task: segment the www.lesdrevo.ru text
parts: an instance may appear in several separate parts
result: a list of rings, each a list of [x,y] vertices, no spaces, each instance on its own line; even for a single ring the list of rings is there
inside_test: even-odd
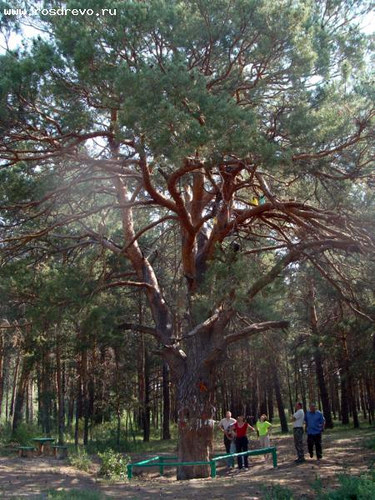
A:
[[[110,16],[116,16],[117,12],[117,9],[100,9],[96,10],[89,8],[72,8],[74,9],[66,8],[38,8],[22,9],[19,8],[15,9],[3,9],[3,14],[7,16],[8,15],[23,17],[28,16],[35,16],[39,15],[46,16],[66,16],[70,15],[75,16],[96,16],[96,17],[109,15]]]

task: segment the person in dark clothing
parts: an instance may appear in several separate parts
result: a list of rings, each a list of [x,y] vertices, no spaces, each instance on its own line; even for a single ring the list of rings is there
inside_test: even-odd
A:
[[[313,458],[314,447],[315,447],[318,463],[322,458],[322,433],[324,429],[325,423],[325,419],[322,413],[318,410],[316,410],[316,405],[313,403],[311,403],[309,409],[305,415],[305,420],[307,436],[307,444],[309,453],[311,458]]]

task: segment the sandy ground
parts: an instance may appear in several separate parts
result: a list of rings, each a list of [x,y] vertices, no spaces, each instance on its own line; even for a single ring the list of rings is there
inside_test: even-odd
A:
[[[337,484],[337,474],[344,472],[359,475],[367,470],[369,466],[375,459],[375,453],[364,446],[367,440],[375,435],[375,429],[371,431],[352,431],[338,434],[324,435],[323,440],[324,459],[318,465],[316,460],[308,458],[304,464],[296,466],[292,435],[272,438],[278,450],[278,469],[273,469],[271,459],[265,464],[263,457],[255,457],[250,460],[250,471],[229,471],[223,466],[218,468],[218,478],[201,479],[179,482],[174,479],[174,472],[171,468],[166,476],[160,477],[156,469],[138,470],[138,474],[130,481],[109,482],[97,479],[95,465],[90,473],[86,473],[69,466],[66,462],[50,458],[39,458],[21,459],[17,457],[0,457],[0,498],[6,499],[25,498],[38,499],[46,498],[46,490],[73,489],[102,492],[108,498],[139,500],[154,500],[158,498],[175,499],[199,499],[212,500],[228,498],[254,500],[263,499],[262,487],[273,484],[279,484],[292,490],[296,499],[311,499],[315,497],[312,485],[319,478],[322,482],[324,488],[331,488]],[[252,442],[252,448],[256,447],[256,442]]]

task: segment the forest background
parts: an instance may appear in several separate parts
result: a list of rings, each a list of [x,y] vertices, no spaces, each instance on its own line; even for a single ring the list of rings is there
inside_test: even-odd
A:
[[[360,28],[372,5],[365,1],[150,1],[109,2],[98,0],[86,6],[98,13],[104,8],[116,9],[116,15],[82,16],[42,16],[31,21],[44,35],[25,41],[23,48],[7,48],[1,57],[0,98],[0,227],[1,249],[0,409],[2,421],[12,426],[13,438],[22,435],[23,423],[37,425],[44,433],[88,444],[110,434],[113,445],[129,447],[140,433],[146,442],[153,435],[169,440],[171,427],[178,432],[179,457],[184,460],[207,460],[214,435],[210,419],[219,420],[227,409],[255,420],[262,412],[279,419],[284,433],[295,401],[318,401],[329,426],[375,420],[374,266],[374,139],[373,38]],[[5,39],[21,30],[20,17],[2,15],[1,26]],[[205,466],[180,469],[179,479],[209,474]],[[77,2],[66,2],[66,6],[78,8]]]

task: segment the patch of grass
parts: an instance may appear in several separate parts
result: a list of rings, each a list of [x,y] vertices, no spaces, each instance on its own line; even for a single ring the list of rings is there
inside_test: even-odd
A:
[[[327,429],[326,428],[325,433],[332,434],[337,434],[344,433],[352,431],[357,432],[372,432],[374,431],[374,427],[370,425],[369,424],[367,420],[360,420],[360,427],[357,429],[355,429],[352,422],[348,424],[342,424],[341,421],[337,420],[334,421],[334,427],[331,429]]]
[[[340,485],[338,489],[328,491],[324,492],[321,481],[317,481],[313,487],[317,494],[317,500],[366,500],[375,499],[375,471],[373,468],[369,473],[358,476],[353,476],[346,474],[339,475],[338,477]]]
[[[369,441],[365,443],[365,447],[371,449],[375,451],[375,437],[374,437],[369,440]]]
[[[103,500],[109,498],[98,492],[83,490],[62,490],[58,491],[54,490],[50,490],[46,492],[47,494],[47,499],[60,500]]]
[[[265,500],[293,500],[294,498],[293,493],[288,488],[275,484],[276,485],[267,486],[263,486],[261,487],[262,495],[262,499]]]

